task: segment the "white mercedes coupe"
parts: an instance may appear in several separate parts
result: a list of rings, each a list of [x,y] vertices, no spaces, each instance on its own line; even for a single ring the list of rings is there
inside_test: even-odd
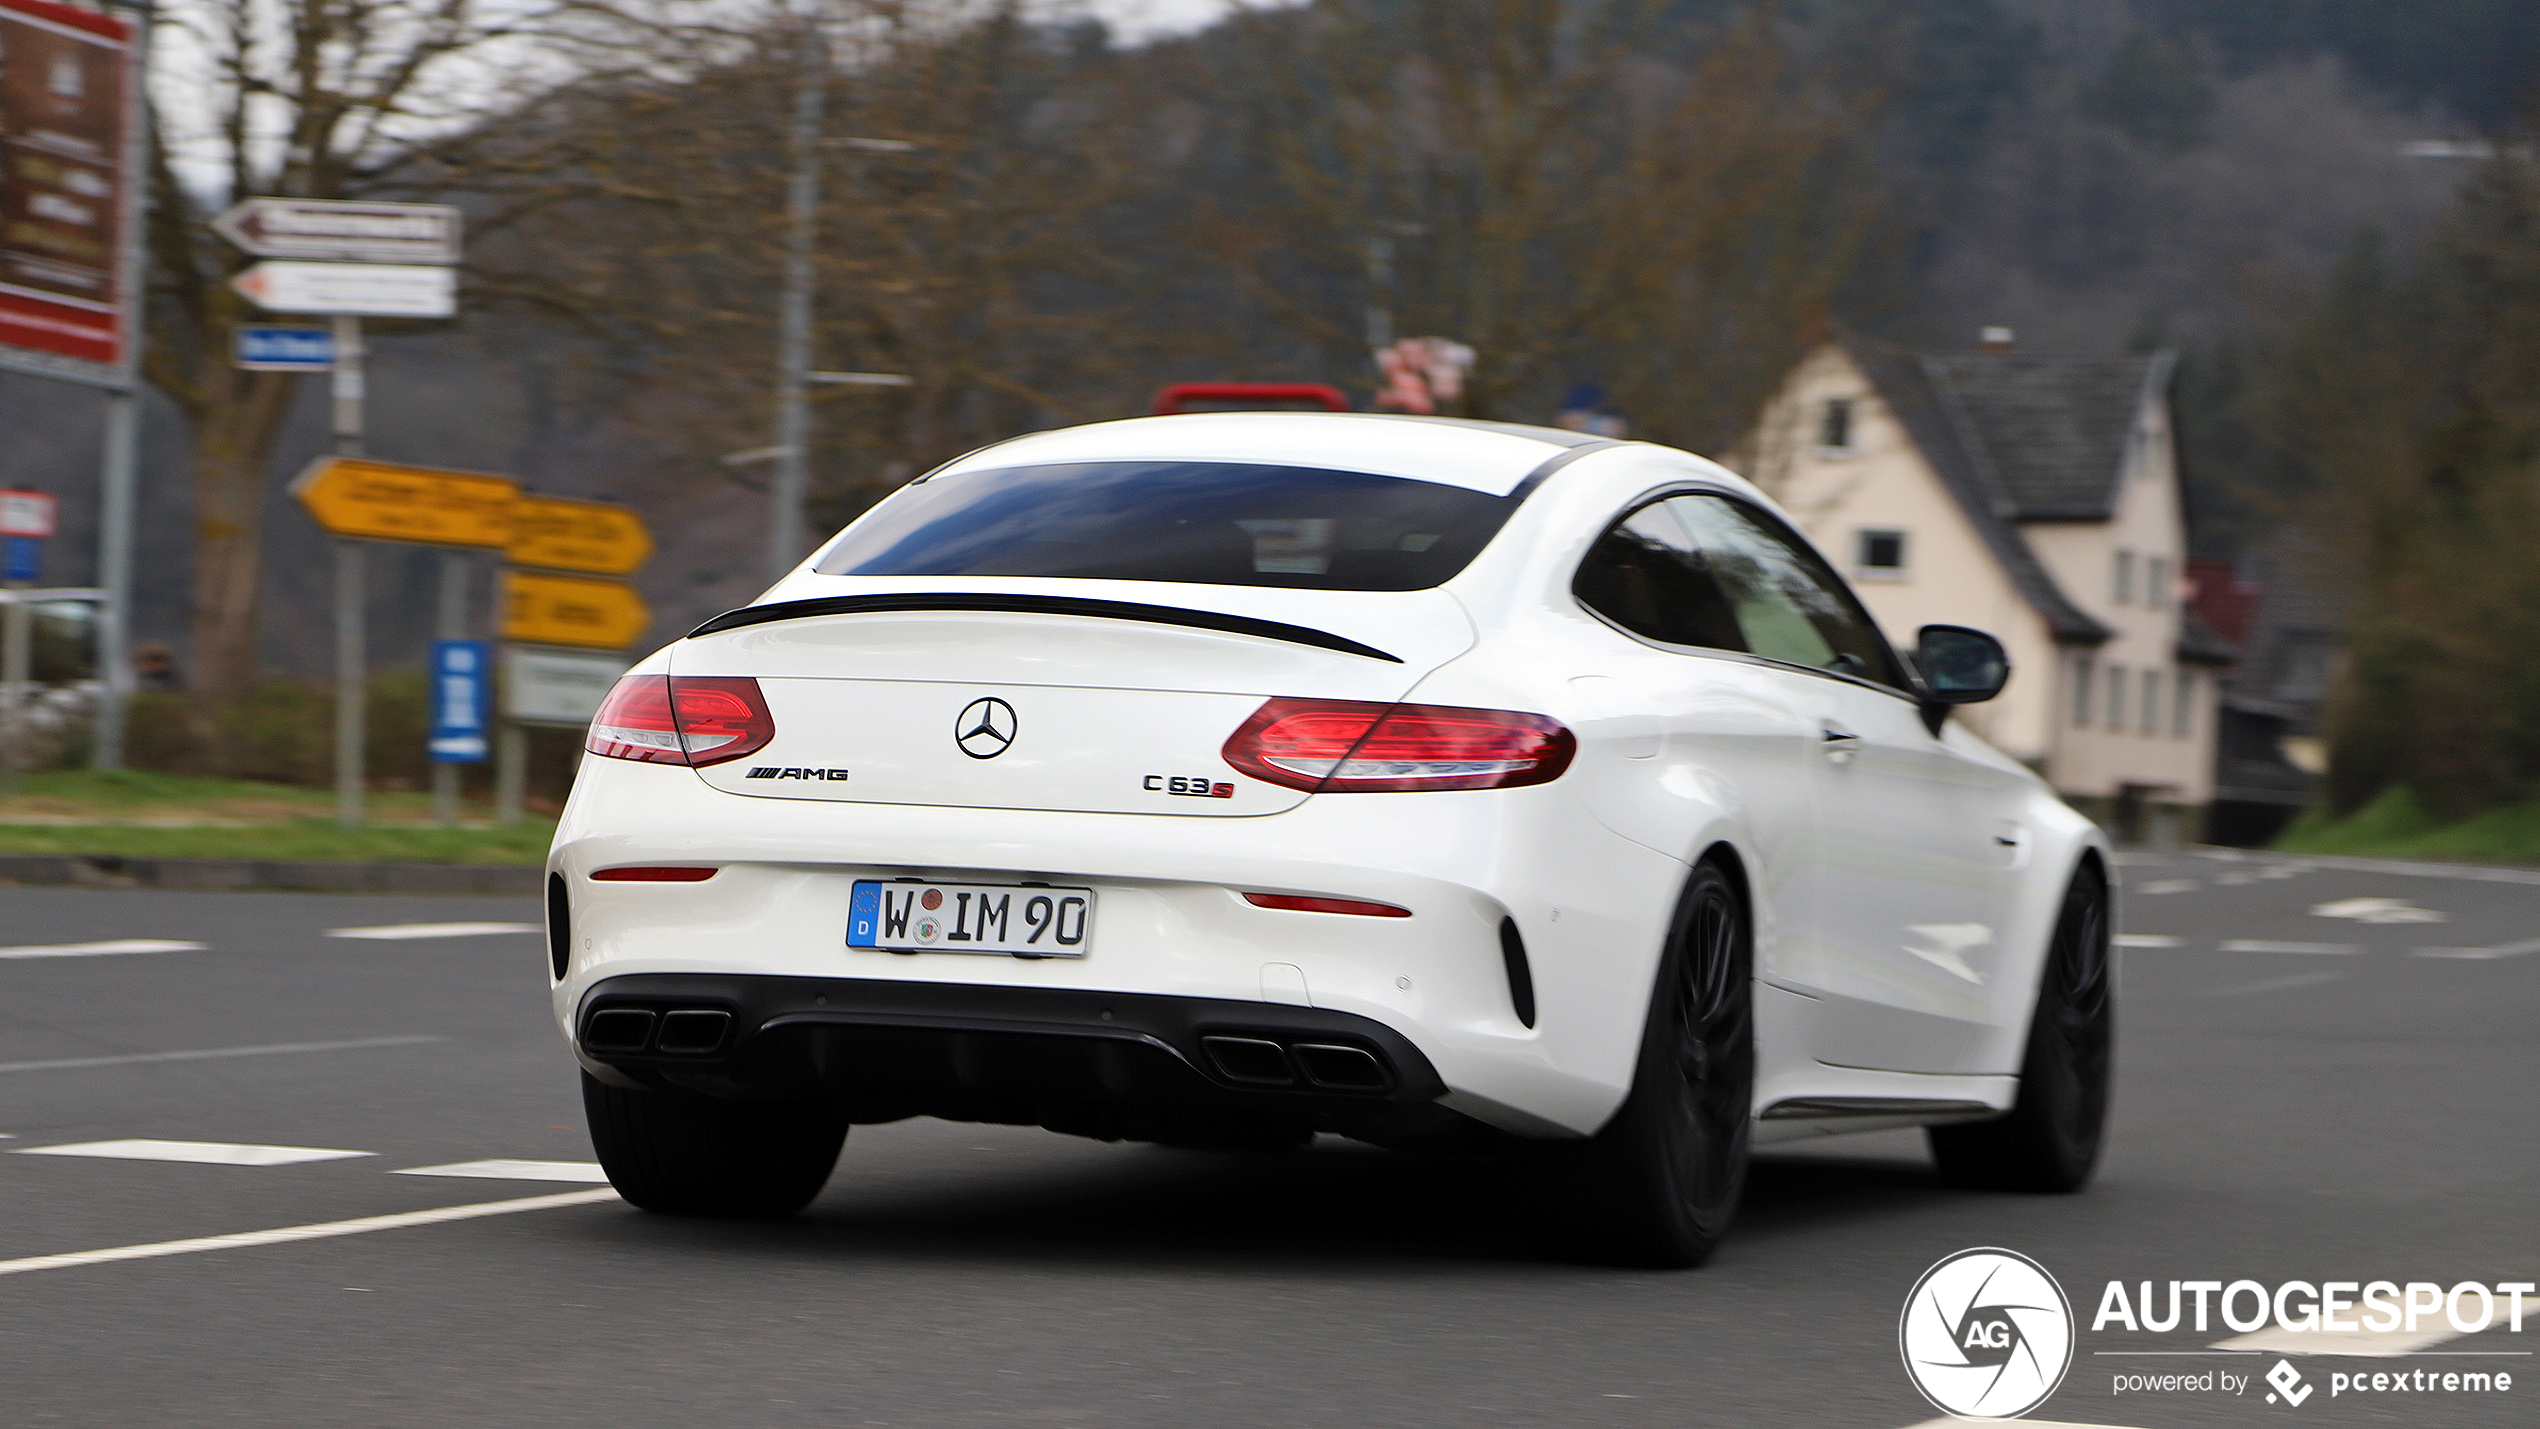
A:
[[[1933,625],[1901,656],[1819,552],[1748,481],[1680,450],[1507,424],[1350,414],[1228,413],[1115,422],[1021,437],[964,456],[892,493],[769,591],[643,660],[608,695],[554,843],[546,882],[554,1015],[578,1060],[598,1159],[630,1203],[667,1214],[788,1215],[819,1193],[853,1124],[929,1116],[1181,1145],[1282,1149],[1326,1131],[1394,1147],[1494,1148],[1526,1159],[1563,1191],[1554,1220],[1603,1259],[1685,1266],[1705,1258],[1734,1215],[1753,1143],[1919,1124],[1951,1184],[2037,1190],[2078,1188],[2096,1161],[2112,1063],[2111,882],[2102,838],[2030,772],[1949,720],[2009,677],[2002,646],[1977,630]]]

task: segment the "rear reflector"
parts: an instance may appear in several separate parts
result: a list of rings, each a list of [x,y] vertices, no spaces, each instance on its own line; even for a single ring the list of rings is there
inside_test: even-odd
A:
[[[596,870],[589,875],[594,881],[688,883],[704,881],[713,877],[719,870],[714,867],[652,866],[629,866]]]
[[[742,757],[764,747],[774,736],[773,720],[755,678],[631,675],[620,678],[595,717],[585,743],[588,753],[635,761],[704,766]]]
[[[1273,909],[1392,918],[1405,918],[1411,916],[1409,910],[1383,903],[1333,898],[1255,893],[1246,893],[1242,896],[1254,906]]]
[[[1488,709],[1289,698],[1268,699],[1228,740],[1221,754],[1232,767],[1264,781],[1314,793],[1504,788],[1546,783],[1563,773],[1575,753],[1575,738],[1561,723],[1540,715]]]

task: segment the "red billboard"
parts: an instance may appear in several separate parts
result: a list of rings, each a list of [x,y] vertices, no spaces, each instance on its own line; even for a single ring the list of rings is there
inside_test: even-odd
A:
[[[0,0],[0,364],[105,378],[124,357],[128,303],[118,257],[127,213],[127,129],[132,111],[130,27],[117,19],[48,0]]]

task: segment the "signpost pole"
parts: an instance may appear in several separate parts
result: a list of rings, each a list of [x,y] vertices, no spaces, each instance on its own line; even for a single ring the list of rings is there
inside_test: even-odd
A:
[[[27,582],[13,578],[7,581],[7,603],[0,615],[5,617],[5,629],[0,631],[0,718],[6,722],[0,729],[0,776],[0,795],[15,797],[20,791],[28,722],[24,708],[30,680],[31,603],[27,597]]]
[[[516,826],[522,818],[525,793],[527,755],[527,732],[525,726],[507,717],[498,721],[496,823],[503,827]]]
[[[461,551],[444,552],[441,559],[437,638],[444,641],[466,640],[466,587],[469,557]],[[437,759],[433,764],[433,798],[435,822],[445,827],[454,827],[458,820],[461,764]],[[430,697],[436,701],[440,698],[437,688]]]
[[[337,815],[341,828],[361,828],[364,818],[364,761],[366,698],[364,631],[364,559],[360,542],[347,539],[337,541],[335,587],[337,702],[335,740]],[[332,391],[335,444],[339,455],[358,456],[363,446],[363,402],[361,326],[359,316],[337,315],[334,319],[336,354]]]

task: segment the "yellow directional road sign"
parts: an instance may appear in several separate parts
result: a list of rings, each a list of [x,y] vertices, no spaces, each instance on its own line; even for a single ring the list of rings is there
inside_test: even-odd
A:
[[[519,643],[619,649],[638,639],[651,623],[651,613],[634,587],[620,582],[507,570],[504,574],[502,639]]]
[[[627,507],[609,503],[523,494],[516,503],[514,536],[506,554],[511,564],[615,575],[630,574],[643,566],[655,546],[641,517]]]
[[[295,481],[291,490],[321,527],[335,535],[351,538],[501,549],[511,542],[518,486],[510,478],[346,457],[323,457],[312,463]]]

